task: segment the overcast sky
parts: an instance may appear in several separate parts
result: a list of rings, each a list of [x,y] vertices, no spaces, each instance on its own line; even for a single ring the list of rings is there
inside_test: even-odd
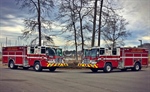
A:
[[[142,40],[143,43],[150,43],[150,0],[119,0],[121,5],[124,8],[119,12],[129,23],[128,27],[127,25],[127,30],[128,30],[133,34],[125,40],[125,46],[132,46],[130,47],[136,46],[140,44],[139,40]],[[21,36],[21,29],[22,31],[24,27],[23,24],[23,19],[28,16],[28,13],[24,10],[19,9],[19,6],[17,6],[15,0],[0,0],[0,44],[4,46],[5,46],[6,42],[6,37],[7,39],[7,44],[10,45],[17,45],[19,40],[20,45],[21,44],[25,44],[23,45],[29,44],[30,40],[26,41],[28,42],[22,41],[18,38]],[[65,45],[65,41],[64,40],[63,35],[60,35],[54,38],[55,44],[55,45],[64,47],[63,46]],[[57,27],[56,29],[59,30],[61,29]],[[56,28],[54,27],[53,27],[54,29]]]

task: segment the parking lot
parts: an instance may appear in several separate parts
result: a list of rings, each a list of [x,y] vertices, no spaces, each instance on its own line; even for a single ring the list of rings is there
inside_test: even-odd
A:
[[[21,69],[13,70],[1,65],[0,68],[0,92],[149,92],[150,90],[150,68],[142,69],[141,71],[137,72],[130,71],[122,72],[120,70],[116,70],[110,73],[102,73],[104,72],[100,71],[97,73],[93,73],[88,69],[63,69],[59,68],[54,72],[50,72],[47,70],[42,71],[44,72],[36,72],[32,70],[34,69],[24,70]]]

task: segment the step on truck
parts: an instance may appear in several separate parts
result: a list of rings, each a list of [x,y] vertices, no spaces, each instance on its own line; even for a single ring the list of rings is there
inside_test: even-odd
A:
[[[84,53],[82,62],[80,63],[78,63],[78,67],[87,68],[91,69],[93,73],[94,72],[97,72],[98,70],[102,70],[107,73],[112,71],[114,69],[120,69],[122,71],[127,71],[125,70],[130,69],[134,71],[138,71],[142,69],[140,68],[147,67],[148,67],[148,50],[143,48],[132,48],[128,47],[122,48],[105,48],[95,47],[91,47],[93,48],[84,49]]]
[[[64,62],[62,54],[62,49],[56,46],[9,46],[7,47],[3,47],[2,50],[2,63],[6,65],[11,69],[17,69],[19,67],[23,67],[23,69],[27,69],[31,67],[36,71],[42,71],[42,69],[48,69],[52,72],[55,71],[56,68],[61,67],[67,67],[68,65],[68,64]]]

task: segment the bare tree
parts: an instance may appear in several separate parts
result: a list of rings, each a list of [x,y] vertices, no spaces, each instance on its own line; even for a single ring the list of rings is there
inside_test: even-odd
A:
[[[34,14],[34,16],[27,19],[27,17],[24,21],[25,25],[25,29],[23,31],[23,36],[28,38],[31,35],[38,30],[38,33],[39,35],[38,34],[39,44],[37,45],[41,46],[41,39],[42,35],[40,34],[42,34],[42,30],[49,30],[51,29],[50,25],[51,27],[52,22],[44,17],[46,17],[46,14],[49,18],[49,13],[52,7],[54,6],[53,1],[54,0],[16,0],[19,5],[20,3],[21,8],[25,8],[30,12],[28,13],[32,13],[33,16]],[[47,35],[44,37],[48,37]]]
[[[61,9],[59,10],[63,10],[60,13],[61,16],[65,19],[65,22],[63,22],[67,25],[66,27],[66,31],[67,31],[69,27],[70,27],[72,23],[70,21],[71,17],[72,17],[71,13],[67,13],[70,12],[74,12],[74,16],[73,16],[75,20],[76,32],[76,37],[74,38],[78,38],[77,40],[77,45],[80,45],[80,42],[81,41],[82,48],[82,50],[83,50],[85,43],[86,39],[91,40],[90,37],[86,37],[86,35],[82,35],[86,32],[85,30],[92,32],[92,39],[91,46],[94,46],[95,44],[95,37],[98,36],[98,46],[100,46],[100,40],[101,30],[107,23],[108,18],[111,17],[110,14],[111,11],[112,15],[115,14],[115,9],[111,6],[112,2],[111,0],[107,0],[104,2],[102,1],[104,0],[99,0],[99,6],[97,6],[98,0],[91,1],[83,0],[63,0],[61,6],[64,6],[59,8]],[[92,30],[90,26],[93,26],[93,28]],[[79,37],[78,36],[82,37],[81,38],[81,40],[80,40]],[[67,3],[69,3],[70,6],[69,7]],[[96,19],[96,17],[99,17],[99,19]],[[96,34],[94,33],[98,33],[98,35]],[[104,3],[104,7],[103,4],[103,2]],[[93,24],[91,23],[92,21],[93,23]],[[103,7],[104,9],[101,8]],[[94,5],[93,3],[94,1]]]
[[[79,14],[80,27],[81,37],[82,41],[81,39],[82,47],[82,52],[84,48],[84,42],[83,29],[83,20],[82,22],[83,18],[83,17],[81,12],[83,7],[84,1],[85,0],[79,0],[80,6],[76,6],[78,8],[79,7],[79,9],[76,9],[78,14]]]
[[[76,54],[75,52],[76,60],[77,61],[78,61],[77,48],[78,50],[77,45],[78,47],[77,42],[77,36],[76,23],[76,16],[75,18],[76,13],[73,11],[71,11],[71,15],[72,17],[71,18],[73,26],[74,34],[75,46],[75,50]],[[73,0],[73,4],[74,4],[74,0]]]
[[[113,39],[113,42],[112,47],[114,47],[117,45],[115,44],[118,39],[119,41],[120,39],[119,43],[123,45],[123,38],[128,36],[129,35],[131,34],[125,30],[126,25],[128,24],[123,17],[122,17],[117,14],[116,15],[116,11],[120,9],[120,7],[116,7],[116,2],[113,1],[115,0],[104,0],[106,1],[101,0],[94,0],[94,8],[93,6],[94,10],[93,21],[93,26],[92,41],[91,46],[94,46],[95,44],[95,38],[98,37],[98,46],[100,46],[100,39],[102,35],[104,40],[108,45],[108,42],[110,45],[110,38],[111,40]],[[110,27],[110,22],[114,24],[115,23],[114,20],[116,21],[117,19],[118,21],[120,20],[123,22],[121,23],[122,27],[124,26],[124,30],[123,28],[121,29],[120,30],[124,31],[125,32],[124,34],[122,33],[121,32],[122,36],[120,34],[116,39],[115,36],[114,36],[116,32],[116,30],[119,30],[119,29],[114,29],[115,31],[111,32],[112,34],[113,32],[113,38],[111,38],[109,33],[108,35],[108,31],[110,31],[111,27],[112,29],[112,25]],[[116,26],[120,25],[119,24],[119,22],[115,25]],[[99,19],[96,19],[96,17],[99,17]],[[110,30],[106,30],[105,30],[106,28]],[[103,31],[103,34],[100,33]],[[99,4],[97,4],[98,2],[99,1]],[[112,18],[113,16],[113,22],[112,19]],[[97,32],[98,34],[98,35],[96,34]],[[108,38],[109,39],[109,43],[108,40]],[[113,27],[113,29],[114,28],[116,27]],[[123,21],[121,20],[125,20]],[[109,23],[109,27],[108,25]]]
[[[112,16],[109,16],[109,20],[108,18],[106,25],[103,29],[103,38],[106,43],[107,47],[111,47],[114,48],[118,46],[123,46],[124,44],[124,39],[130,35],[132,34],[126,30],[126,26],[128,25],[128,21],[127,23],[126,20],[122,17],[116,14]]]
[[[87,20],[86,16],[91,12],[91,8],[86,6],[88,5],[88,0],[62,0],[60,7],[59,11],[60,9],[59,17],[58,17],[61,21],[62,24],[65,24],[65,29],[63,26],[63,31],[69,31],[70,33],[72,32],[74,33],[70,34],[74,36],[69,36],[71,40],[71,37],[74,37],[76,52],[77,54],[77,49],[78,49],[77,47],[81,45],[81,47],[82,51],[83,51],[85,43],[84,44],[85,40],[84,37],[85,39],[83,32],[84,34],[84,30],[87,30],[88,26],[87,28],[86,18]]]
[[[78,47],[77,40],[77,36],[76,21],[77,23],[76,12],[74,11],[75,9],[75,7],[74,4],[75,6],[74,2],[76,1],[72,0],[62,0],[60,5],[58,19],[64,24],[65,22],[65,27],[63,27],[62,31],[63,31],[67,32],[65,31],[74,32],[72,33],[74,37],[73,39],[74,39],[76,54],[76,61],[78,61],[77,52],[77,45]],[[71,37],[72,40],[72,36],[68,36]]]

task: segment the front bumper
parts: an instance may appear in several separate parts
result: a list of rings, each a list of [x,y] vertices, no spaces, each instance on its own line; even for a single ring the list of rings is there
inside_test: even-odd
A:
[[[93,64],[87,63],[89,64],[83,63],[79,63],[78,66],[79,67],[92,68],[98,68],[97,64]]]
[[[48,62],[47,67],[67,67],[69,65],[66,63],[49,63]]]

